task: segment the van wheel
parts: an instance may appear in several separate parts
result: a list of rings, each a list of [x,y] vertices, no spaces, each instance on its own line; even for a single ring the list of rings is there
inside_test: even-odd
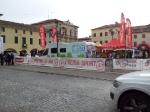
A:
[[[148,96],[145,95],[140,93],[130,93],[126,95],[126,97],[125,95],[121,101],[120,106],[120,112],[150,112],[150,104]]]

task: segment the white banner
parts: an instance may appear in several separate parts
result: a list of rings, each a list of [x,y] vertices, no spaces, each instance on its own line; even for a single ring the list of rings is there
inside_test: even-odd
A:
[[[143,59],[143,70],[150,70],[150,59]]]
[[[14,60],[15,63],[20,64],[28,65],[29,61],[29,58],[27,57],[16,57]]]
[[[133,70],[142,70],[142,61],[139,59],[113,59],[113,69],[120,69]]]
[[[105,71],[105,59],[101,58],[47,58],[39,57],[35,58],[34,56],[34,58],[32,57],[29,61],[29,65],[47,66],[56,67],[72,68],[80,69],[95,70],[101,71]]]
[[[3,37],[0,37],[0,53],[3,53],[4,52],[3,41]]]

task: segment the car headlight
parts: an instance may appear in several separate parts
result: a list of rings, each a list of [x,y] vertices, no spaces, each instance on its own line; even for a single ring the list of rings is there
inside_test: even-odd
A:
[[[122,83],[116,80],[114,80],[113,85],[115,88],[118,88]]]

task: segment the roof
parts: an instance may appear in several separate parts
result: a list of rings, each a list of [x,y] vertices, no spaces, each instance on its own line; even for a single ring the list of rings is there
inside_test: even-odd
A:
[[[120,23],[116,23],[118,24],[112,24],[101,26],[90,30],[102,29],[115,27],[119,27],[120,25]]]
[[[38,28],[27,24],[19,23],[13,22],[2,20],[0,20],[0,25],[6,27],[10,28],[19,29],[27,30],[34,31],[38,32]]]
[[[99,47],[103,48],[125,48],[125,45],[121,45],[121,43],[115,38],[108,43]]]
[[[30,24],[32,25],[36,25],[47,24],[55,22],[59,22],[65,24],[72,26],[76,26],[74,27],[79,28],[78,26],[74,25],[73,24],[68,21],[70,20],[66,21],[62,21],[57,19],[49,19],[45,20],[38,22]]]
[[[146,32],[150,32],[150,24],[146,25],[144,25],[134,26],[132,27],[132,31],[135,33]],[[106,25],[92,29],[91,30],[103,29],[108,28],[116,27],[120,27],[120,23],[116,24],[114,24]]]

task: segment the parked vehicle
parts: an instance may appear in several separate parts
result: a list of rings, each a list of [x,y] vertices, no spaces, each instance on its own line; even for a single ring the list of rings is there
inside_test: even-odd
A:
[[[16,53],[12,52],[14,56],[14,58],[19,57],[21,57]]]
[[[110,96],[114,103],[117,104],[118,109],[120,109],[120,112],[150,112],[150,70],[145,70],[147,71],[141,71],[129,73],[124,75],[120,76],[114,80],[113,84],[110,91]]]

